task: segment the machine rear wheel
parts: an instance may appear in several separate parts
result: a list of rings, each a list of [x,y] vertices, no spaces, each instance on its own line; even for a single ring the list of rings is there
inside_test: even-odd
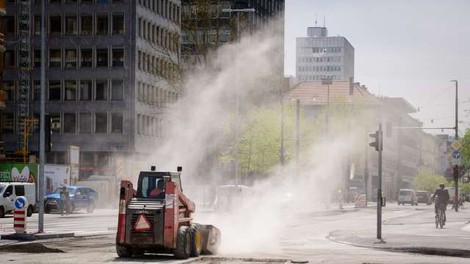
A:
[[[190,230],[188,226],[182,226],[178,229],[177,240],[177,244],[175,249],[174,252],[175,257],[179,259],[187,259],[190,257],[191,251],[191,237]]]
[[[3,206],[0,206],[0,218],[3,218],[5,215],[5,211]]]
[[[192,257],[196,257],[200,255],[202,250],[202,237],[201,230],[198,224],[194,224],[194,223],[190,225],[191,237],[191,252],[190,256]]]
[[[128,247],[120,246],[116,245],[116,251],[118,256],[122,258],[128,258],[132,257],[133,253],[132,249]]]
[[[93,212],[95,208],[95,204],[96,203],[92,202],[88,205],[87,209],[87,213],[93,213]]]

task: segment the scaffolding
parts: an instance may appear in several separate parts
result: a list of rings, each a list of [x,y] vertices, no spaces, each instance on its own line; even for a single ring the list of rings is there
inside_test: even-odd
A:
[[[19,7],[18,24],[18,40],[19,54],[18,77],[19,82],[18,85],[17,110],[16,123],[17,125],[16,130],[18,134],[18,144],[17,149],[24,157],[28,152],[28,138],[30,111],[31,74],[32,70],[31,63],[31,15],[32,11],[31,4],[34,1],[26,0],[20,0],[17,2]]]

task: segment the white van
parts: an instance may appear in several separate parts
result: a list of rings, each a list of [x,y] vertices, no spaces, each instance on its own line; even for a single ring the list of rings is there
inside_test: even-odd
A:
[[[14,202],[18,196],[25,196],[28,202],[27,217],[31,216],[36,205],[36,194],[35,183],[7,182],[0,182],[0,218],[3,218],[5,214],[13,212],[14,208]]]
[[[403,205],[407,203],[412,205],[418,205],[418,199],[416,195],[416,192],[412,189],[401,189],[399,190],[398,201],[398,205],[402,204]]]

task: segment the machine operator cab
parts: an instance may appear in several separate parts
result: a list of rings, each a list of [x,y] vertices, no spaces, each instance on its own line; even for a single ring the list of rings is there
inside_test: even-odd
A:
[[[175,183],[175,184],[182,192],[181,183],[181,176],[180,178],[181,171],[181,167],[178,167],[178,172],[156,172],[153,165],[151,171],[144,171],[139,173],[138,187],[136,196],[137,198],[152,199],[165,199],[165,189],[166,183],[170,181]]]

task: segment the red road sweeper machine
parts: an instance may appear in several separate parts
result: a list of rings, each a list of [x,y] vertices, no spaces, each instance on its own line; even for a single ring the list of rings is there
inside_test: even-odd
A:
[[[181,182],[181,167],[178,167],[177,172],[156,172],[153,165],[150,171],[143,171],[139,174],[137,190],[134,189],[131,182],[125,180],[121,181],[118,223],[116,241],[116,250],[119,257],[130,257],[147,253],[155,253],[174,254],[175,258],[185,259],[203,254],[215,254],[220,243],[220,230],[211,225],[204,225],[193,223],[191,215],[195,210],[195,205],[183,192]]]

